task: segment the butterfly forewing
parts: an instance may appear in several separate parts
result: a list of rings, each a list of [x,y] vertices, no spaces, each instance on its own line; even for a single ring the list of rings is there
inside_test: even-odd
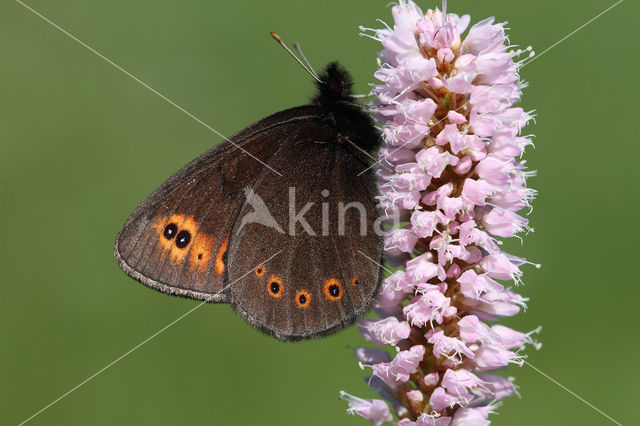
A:
[[[246,188],[250,188],[269,174],[275,174],[274,170],[258,162],[256,157],[267,164],[277,163],[286,139],[293,129],[313,116],[316,111],[315,107],[302,107],[277,113],[246,129],[232,138],[236,146],[227,141],[208,151],[176,173],[157,189],[137,208],[124,225],[116,240],[115,255],[122,268],[130,275],[144,284],[164,292],[214,302],[224,302],[228,300],[224,290],[227,255],[233,226],[239,210],[244,201]]]

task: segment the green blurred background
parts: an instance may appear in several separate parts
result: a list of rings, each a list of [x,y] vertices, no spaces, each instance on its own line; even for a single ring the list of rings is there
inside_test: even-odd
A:
[[[4,1],[0,7],[0,216],[1,231],[0,258],[0,424],[18,424],[199,303],[154,292],[131,280],[116,266],[111,247],[118,229],[139,202],[174,171],[221,139],[14,1]],[[528,311],[507,322],[524,331],[542,325],[542,351],[528,350],[530,362],[625,425],[635,422],[640,372],[637,360],[639,285],[633,265],[638,263],[638,118],[637,47],[638,3],[627,0],[523,69],[522,76],[531,83],[523,98],[523,107],[538,110],[537,124],[525,130],[536,134],[536,148],[525,155],[531,168],[540,172],[529,184],[541,192],[530,220],[537,232],[508,245],[512,252],[543,264],[541,271],[526,266],[522,293],[531,298]],[[365,92],[375,67],[376,42],[357,37],[358,26],[379,27],[376,17],[391,22],[387,1],[177,1],[29,0],[29,5],[227,136],[270,113],[308,101],[313,84],[268,36],[275,29],[289,42],[300,41],[314,65],[338,58],[354,73],[358,92]],[[359,418],[347,417],[337,392],[342,389],[363,397],[372,397],[349,348],[363,342],[353,327],[331,337],[306,343],[284,344],[258,333],[223,305],[205,305],[28,422],[34,425],[366,424]],[[509,22],[511,42],[542,51],[614,3],[610,0],[528,1],[449,1],[450,12],[471,14],[474,22],[491,15]],[[510,368],[508,374],[516,376],[523,399],[510,398],[492,419],[496,425],[607,425],[608,420],[527,366]],[[433,1],[420,1],[423,10],[440,4]]]

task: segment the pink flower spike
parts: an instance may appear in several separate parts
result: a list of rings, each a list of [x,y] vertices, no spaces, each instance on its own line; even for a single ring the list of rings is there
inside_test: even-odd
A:
[[[521,132],[534,116],[517,105],[527,84],[520,80],[519,70],[532,48],[518,49],[506,38],[505,25],[490,18],[471,25],[471,17],[448,13],[446,0],[442,8],[423,11],[411,0],[400,0],[392,9],[393,22],[381,29],[362,29],[365,35],[381,43],[373,115],[384,139],[378,153],[378,200],[385,231],[385,260],[392,273],[384,279],[372,308],[380,318],[362,320],[359,329],[364,338],[381,347],[355,349],[361,366],[373,369],[366,382],[389,403],[388,407],[365,400],[360,411],[376,425],[392,413],[397,426],[489,425],[488,418],[501,400],[517,392],[512,380],[489,373],[511,363],[522,364],[525,345],[541,346],[532,336],[540,330],[524,333],[493,322],[525,310],[527,299],[507,287],[523,282],[520,267],[531,262],[502,251],[503,238],[521,238],[532,229],[522,209],[530,208],[537,191],[527,187],[527,179],[535,174],[527,170],[526,161],[520,159],[535,136]]]

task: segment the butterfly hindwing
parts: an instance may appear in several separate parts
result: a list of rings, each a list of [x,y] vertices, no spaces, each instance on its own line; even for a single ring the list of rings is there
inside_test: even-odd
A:
[[[256,158],[266,163],[277,162],[290,131],[315,115],[318,111],[313,107],[298,107],[275,114],[249,127],[231,138],[236,146],[226,141],[203,154],[176,173],[150,195],[131,215],[117,237],[114,251],[119,264],[131,276],[148,286],[167,293],[213,302],[224,302],[228,299],[224,290],[227,255],[232,229],[238,212],[244,201],[246,188],[251,187],[274,171],[259,162]]]
[[[293,142],[283,152],[278,162],[288,164],[282,177],[270,177],[269,184],[258,182],[251,190],[264,204],[268,213],[276,220],[278,227],[249,221],[242,221],[261,207],[247,198],[240,211],[233,230],[229,252],[228,286],[232,305],[237,312],[253,325],[282,340],[295,340],[328,334],[351,323],[369,307],[378,287],[382,252],[380,237],[374,231],[374,222],[377,217],[374,200],[375,190],[370,170],[360,175],[367,167],[366,162],[351,151],[345,142],[337,143],[335,130],[318,121],[312,126],[307,122],[304,132],[292,133]],[[302,217],[314,235],[310,235],[302,220],[296,223],[294,236],[290,227],[291,219],[304,210],[306,203],[314,203]],[[340,204],[348,207],[344,213],[344,226],[340,226]],[[309,164],[313,164],[316,173],[309,173]],[[362,218],[364,230],[359,229]]]

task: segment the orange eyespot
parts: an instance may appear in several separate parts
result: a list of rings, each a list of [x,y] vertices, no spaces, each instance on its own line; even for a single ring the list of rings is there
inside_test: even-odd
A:
[[[160,217],[152,224],[159,238],[158,241],[164,252],[169,251],[169,257],[171,262],[183,262],[188,252],[189,245],[192,243],[193,237],[197,233],[198,225],[193,217],[182,214],[175,214],[170,217]]]
[[[351,281],[352,286],[357,287],[360,283],[359,279],[356,277],[354,277]]]
[[[254,270],[254,274],[257,276],[255,277],[261,278],[266,273],[266,269],[264,265],[258,265]]]
[[[225,272],[224,256],[228,246],[229,238],[227,237],[223,242],[221,246],[216,255],[214,266],[214,270],[216,274],[221,275]]]
[[[214,238],[200,232],[195,235],[195,236],[190,249],[189,260],[191,266],[195,268],[200,272],[206,271],[208,266],[210,263],[212,255],[211,250],[214,244]]]
[[[324,284],[324,294],[326,299],[333,301],[337,301],[341,299],[343,294],[343,287],[339,280],[333,278],[329,278],[331,279],[326,280]]]
[[[275,298],[281,298],[284,292],[284,286],[283,282],[280,277],[275,276],[271,276],[267,284],[267,291],[269,295]]]
[[[311,294],[305,290],[300,290],[296,293],[295,297],[295,301],[298,307],[303,309],[308,307],[311,301]]]

